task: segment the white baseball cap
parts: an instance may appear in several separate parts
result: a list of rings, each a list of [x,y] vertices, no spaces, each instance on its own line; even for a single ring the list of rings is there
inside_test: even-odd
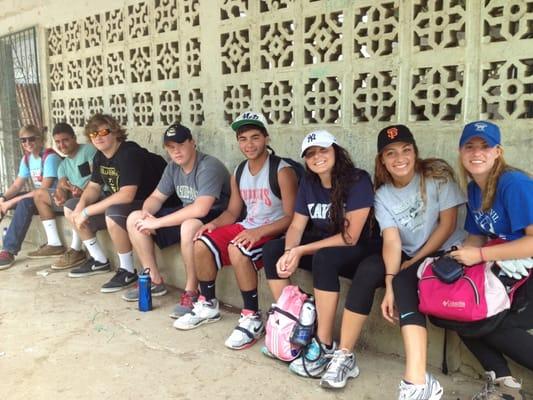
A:
[[[265,117],[260,113],[258,113],[251,111],[244,112],[231,123],[231,128],[235,131],[242,126],[247,125],[255,125],[267,129],[267,122]]]
[[[318,130],[310,133],[306,135],[302,142],[301,149],[301,157],[303,157],[307,149],[313,146],[317,146],[325,148],[330,147],[333,143],[337,144],[337,140],[332,134],[327,131],[323,130]]]

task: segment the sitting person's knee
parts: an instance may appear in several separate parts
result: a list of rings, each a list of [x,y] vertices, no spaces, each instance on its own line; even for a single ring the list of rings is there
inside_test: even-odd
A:
[[[127,226],[129,232],[134,227],[137,220],[141,219],[142,211],[139,210],[131,212],[127,218]]]

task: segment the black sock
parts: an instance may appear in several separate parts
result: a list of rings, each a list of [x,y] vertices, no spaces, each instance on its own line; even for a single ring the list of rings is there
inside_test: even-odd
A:
[[[215,298],[215,282],[214,280],[212,281],[199,281],[199,283],[201,295],[205,297],[207,301],[209,301]]]
[[[255,290],[247,291],[241,291],[242,296],[244,301],[244,309],[250,310],[256,312],[258,311],[258,294],[257,289],[253,289]]]

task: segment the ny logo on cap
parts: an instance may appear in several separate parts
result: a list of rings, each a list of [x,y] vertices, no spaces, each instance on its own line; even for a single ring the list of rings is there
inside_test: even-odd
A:
[[[387,135],[391,140],[395,138],[398,134],[398,129],[394,127],[393,128],[389,128],[387,131]]]
[[[169,136],[174,136],[176,135],[176,131],[174,127],[170,127],[167,131],[166,136],[171,137]]]
[[[476,131],[480,131],[483,132],[488,125],[484,123],[478,123],[474,124],[474,125],[476,129]]]
[[[258,120],[259,118],[259,116],[257,114],[253,113],[245,113],[242,115],[242,119],[245,120]]]
[[[316,134],[314,133],[310,134],[309,133],[307,140],[308,143],[310,143],[314,141],[315,139],[316,141]]]

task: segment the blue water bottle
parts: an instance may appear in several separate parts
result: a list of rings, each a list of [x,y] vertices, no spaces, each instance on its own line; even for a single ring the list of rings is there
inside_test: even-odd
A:
[[[151,281],[150,274],[150,269],[146,268],[139,276],[138,281],[139,296],[138,303],[139,312],[140,311],[144,312],[153,310],[152,309]]]

